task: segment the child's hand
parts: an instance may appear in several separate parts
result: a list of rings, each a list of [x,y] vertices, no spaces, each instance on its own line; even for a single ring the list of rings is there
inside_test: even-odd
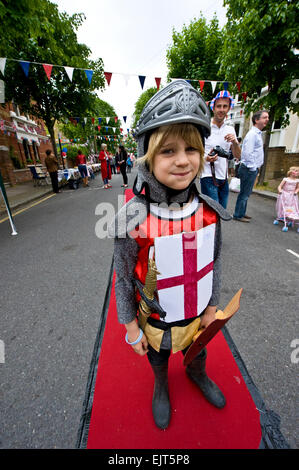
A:
[[[208,306],[205,311],[205,312],[201,317],[201,319],[200,328],[204,328],[208,327],[210,323],[212,323],[215,319],[216,310],[216,306]]]
[[[125,325],[128,335],[128,341],[131,343],[137,340],[141,331],[136,321],[134,319],[133,321]],[[137,354],[141,355],[141,356],[145,355],[148,351],[148,344],[146,336],[145,337],[144,332],[141,339],[137,344],[131,346]]]
[[[146,336],[143,334],[142,338],[140,342],[133,346],[131,346],[138,355],[144,356],[148,351],[148,344]]]

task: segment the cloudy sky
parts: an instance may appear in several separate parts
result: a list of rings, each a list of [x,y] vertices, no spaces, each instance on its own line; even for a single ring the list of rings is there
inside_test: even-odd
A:
[[[112,72],[112,78],[109,88],[106,82],[106,88],[104,92],[99,92],[99,97],[113,106],[119,118],[127,115],[127,120],[124,128],[130,126],[135,103],[142,92],[148,88],[156,85],[154,77],[161,77],[164,85],[167,73],[166,58],[166,50],[172,42],[172,30],[181,31],[184,24],[188,26],[193,19],[199,17],[201,12],[209,22],[216,13],[221,26],[225,23],[225,11],[222,0],[94,0],[54,0],[60,11],[66,11],[69,15],[80,12],[85,14],[86,19],[78,31],[78,41],[84,43],[92,50],[91,58],[95,59],[101,57],[104,62],[104,72]],[[139,80],[138,75],[147,76],[142,90]],[[189,78],[187,77],[173,77],[177,78]]]

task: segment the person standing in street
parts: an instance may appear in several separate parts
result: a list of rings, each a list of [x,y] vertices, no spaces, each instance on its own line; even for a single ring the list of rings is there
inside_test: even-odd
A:
[[[47,148],[46,153],[45,165],[50,175],[53,191],[55,193],[59,193],[58,180],[58,172],[59,166],[57,158],[53,154],[52,156],[52,152],[49,148],[48,150]]]
[[[101,163],[101,173],[104,184],[104,189],[106,189],[111,188],[111,184],[110,186],[109,181],[110,180],[112,176],[111,174],[111,170],[109,162],[109,155],[106,144],[102,143],[101,146],[101,150],[99,155],[99,159]]]
[[[116,162],[115,155],[113,156],[111,156],[110,162],[111,174],[116,174]]]
[[[128,180],[126,172],[127,162],[128,155],[123,145],[120,145],[119,148],[119,159],[118,164],[119,162],[120,171],[122,175],[123,179],[123,187],[127,187],[128,185]]]
[[[239,159],[241,154],[239,143],[235,131],[233,127],[225,123],[226,115],[233,106],[233,99],[227,90],[221,90],[211,102],[210,106],[214,113],[211,123],[211,134],[205,141],[205,162],[204,169],[201,175],[201,192],[206,195],[217,201],[226,209],[229,193],[229,186],[227,177],[228,167],[228,162],[227,158],[220,157],[217,153],[212,156],[210,154],[216,146],[220,146],[226,152],[232,151],[233,158]]]
[[[78,150],[78,153],[76,159],[76,163],[78,167],[78,169],[83,180],[84,186],[87,187],[88,185],[88,175],[86,163],[87,163],[86,156],[82,154],[82,150]]]
[[[264,160],[264,154],[262,134],[262,130],[267,126],[269,119],[268,111],[264,110],[261,110],[254,113],[252,117],[253,126],[252,127],[247,134],[243,142],[242,149],[241,160],[238,172],[238,176],[240,180],[240,191],[236,203],[233,219],[242,222],[250,222],[251,217],[246,214],[247,204],[249,197],[252,192],[259,169],[263,164]]]

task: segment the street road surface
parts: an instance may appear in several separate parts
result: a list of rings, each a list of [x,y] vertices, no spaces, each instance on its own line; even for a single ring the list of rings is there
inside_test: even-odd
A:
[[[75,447],[89,369],[107,285],[113,250],[113,240],[96,238],[95,229],[99,216],[95,214],[96,205],[106,200],[117,206],[119,195],[123,194],[121,175],[112,176],[113,189],[103,190],[101,178],[98,174],[88,188],[81,187],[77,190],[64,189],[63,192],[19,214],[14,219],[18,234],[12,237],[8,221],[0,224],[1,288],[0,345],[5,346],[5,356],[0,356],[0,449],[29,449],[71,448]],[[227,327],[267,407],[280,415],[282,433],[293,448],[298,448],[298,434],[296,426],[296,411],[298,360],[299,334],[297,326],[298,302],[299,234],[292,230],[284,234],[280,227],[273,225],[275,201],[252,194],[248,206],[248,213],[254,218],[249,225],[232,221],[223,223],[223,283],[220,307],[223,308],[237,290],[244,288],[240,309]],[[236,195],[230,193],[229,210],[233,211]],[[134,182],[134,171],[129,177],[129,187]]]

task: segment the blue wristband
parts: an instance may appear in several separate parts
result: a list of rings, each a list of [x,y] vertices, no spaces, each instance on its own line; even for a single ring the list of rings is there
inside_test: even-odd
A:
[[[137,344],[141,341],[143,334],[142,328],[141,330],[140,328],[140,333],[137,339],[133,342],[129,342],[128,337],[128,333],[126,333],[125,339],[126,343],[132,346]]]

